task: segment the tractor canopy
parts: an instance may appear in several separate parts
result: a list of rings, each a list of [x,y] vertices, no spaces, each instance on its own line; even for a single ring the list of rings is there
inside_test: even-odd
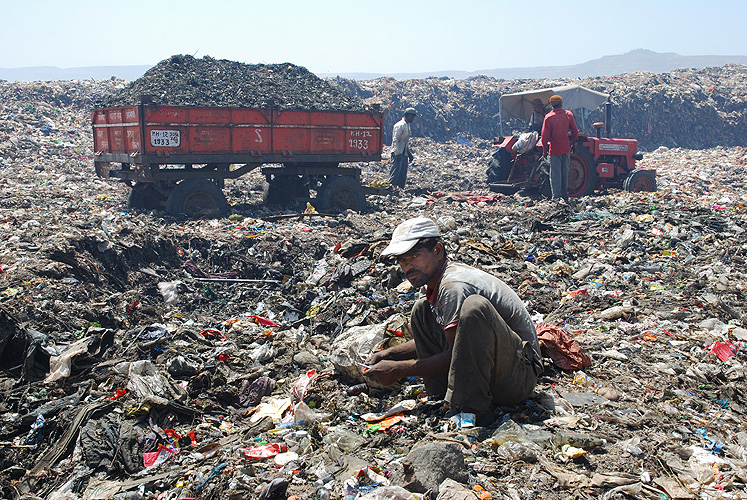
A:
[[[546,106],[552,95],[560,95],[563,99],[563,108],[571,110],[578,109],[594,110],[604,103],[608,99],[609,94],[592,90],[579,85],[566,85],[555,87],[535,90],[502,95],[499,101],[499,111],[498,116],[502,127],[504,120],[517,119],[525,121],[529,120],[533,111],[531,101],[539,97]]]

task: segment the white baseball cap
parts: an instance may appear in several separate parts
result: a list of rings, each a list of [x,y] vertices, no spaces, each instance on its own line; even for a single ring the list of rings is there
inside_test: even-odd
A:
[[[400,223],[394,231],[390,244],[381,252],[381,257],[385,257],[393,255],[401,255],[406,253],[410,250],[423,238],[440,237],[439,229],[436,223],[430,219],[425,217],[416,217]]]

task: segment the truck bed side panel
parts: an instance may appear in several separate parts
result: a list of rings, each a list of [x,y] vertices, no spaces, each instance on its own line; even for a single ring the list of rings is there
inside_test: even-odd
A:
[[[232,129],[232,148],[235,153],[249,153],[254,152],[267,153],[271,153],[271,139],[270,120],[267,114],[264,110],[249,109],[232,109],[232,122],[234,126]]]
[[[140,150],[140,127],[137,107],[124,107],[122,108],[99,109],[92,112],[92,120],[94,124],[94,150],[112,153],[129,153]]]
[[[268,155],[285,158],[296,156],[313,157],[317,155],[328,163],[331,155],[340,155],[341,161],[354,161],[355,155],[362,159],[381,155],[383,114],[336,111],[309,111],[226,108],[189,107],[144,105],[144,106],[96,109],[92,115],[95,149],[101,153],[139,155],[162,158],[175,157],[196,159],[201,155],[235,155],[237,164],[246,155],[257,156]]]

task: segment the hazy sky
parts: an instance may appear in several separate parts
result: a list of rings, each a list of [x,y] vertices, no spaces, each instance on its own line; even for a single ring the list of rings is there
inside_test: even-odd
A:
[[[174,54],[188,54],[253,63],[295,63],[317,73],[340,73],[361,72],[392,73],[455,70],[472,71],[495,68],[576,64],[607,55],[621,54],[637,48],[688,55],[747,55],[745,0],[644,0],[546,0],[421,0],[380,1],[336,0],[269,0],[265,1],[191,0],[170,1],[148,0],[0,0],[0,67],[56,66],[63,68],[87,66],[152,65]]]

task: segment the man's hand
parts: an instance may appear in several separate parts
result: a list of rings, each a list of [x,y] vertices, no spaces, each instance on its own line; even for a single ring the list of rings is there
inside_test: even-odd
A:
[[[373,353],[366,359],[365,363],[369,366],[373,366],[381,361],[389,359],[388,353],[388,349],[381,350]]]
[[[372,379],[384,386],[390,386],[406,375],[403,369],[406,362],[386,360],[382,360],[373,365],[368,369],[363,372],[364,376]]]

